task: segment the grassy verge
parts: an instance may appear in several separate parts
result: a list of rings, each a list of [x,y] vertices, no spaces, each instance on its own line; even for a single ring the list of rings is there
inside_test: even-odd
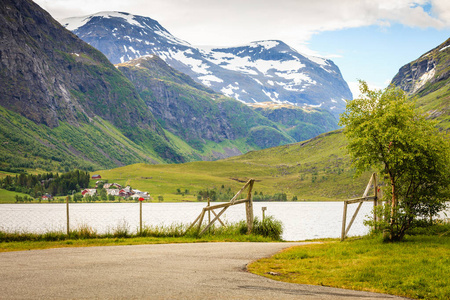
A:
[[[94,229],[88,226],[81,226],[67,235],[65,232],[57,231],[42,233],[36,233],[16,232],[12,233],[0,231],[0,252],[67,247],[76,247],[99,246],[174,243],[215,242],[264,242],[281,241],[282,227],[282,223],[270,217],[261,221],[255,218],[253,233],[248,235],[246,222],[243,221],[218,227],[213,226],[204,234],[200,236],[195,228],[187,231],[187,225],[181,224],[175,224],[167,226],[144,226],[141,233],[140,231],[132,232],[126,224],[119,225],[109,232],[103,233],[99,233]]]
[[[131,245],[157,244],[178,243],[188,243],[211,242],[273,242],[273,240],[269,238],[265,238],[261,236],[253,235],[234,237],[218,236],[206,235],[198,238],[192,237],[145,237],[123,238],[106,238],[84,239],[70,239],[55,241],[34,241],[12,242],[0,242],[0,252],[21,251],[70,247],[83,247],[106,246]]]
[[[449,232],[434,236],[408,236],[404,242],[398,243],[383,243],[381,237],[366,237],[362,239],[343,242],[331,242],[320,244],[313,244],[292,248],[269,258],[263,259],[253,263],[248,267],[251,272],[277,280],[295,283],[319,285],[350,289],[384,293],[420,299],[450,299],[450,278],[448,274],[450,267],[450,234]]]
[[[16,199],[16,195],[22,197],[28,197],[30,196],[26,194],[9,191],[2,189],[0,189],[0,203],[15,203]]]

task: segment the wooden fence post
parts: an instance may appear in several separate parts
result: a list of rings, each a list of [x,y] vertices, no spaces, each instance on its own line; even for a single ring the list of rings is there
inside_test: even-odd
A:
[[[362,197],[360,198],[351,199],[344,201],[344,207],[342,225],[341,237],[341,241],[344,241],[362,205],[366,201],[373,201],[374,205],[374,221],[377,221],[377,217],[375,213],[375,209],[378,204],[378,195],[377,182],[376,173],[373,173],[366,188]],[[359,204],[352,217],[347,227],[346,224],[347,208],[348,204],[352,204],[355,203],[359,203]],[[374,187],[374,196],[367,196],[372,186]]]
[[[142,202],[144,201],[139,200],[140,204],[140,235],[142,235]]]
[[[248,229],[247,234],[249,234],[252,232],[253,226],[253,218],[254,220],[253,212],[253,208],[252,191],[254,180],[250,180],[250,182],[247,196],[246,209],[247,223],[247,227]]]
[[[66,207],[67,223],[67,235],[69,236],[70,231],[69,222],[70,224],[69,219],[69,196],[67,196],[66,199]]]
[[[211,212],[212,211],[208,210],[208,225],[211,221]],[[210,207],[210,199],[208,196],[207,201],[207,206]]]
[[[230,201],[226,203],[213,205],[211,206],[208,198],[208,205],[204,208],[200,214],[195,220],[188,228],[185,233],[186,233],[197,224],[197,232],[199,232],[205,215],[206,211],[208,211],[208,225],[198,234],[201,235],[206,231],[212,226],[214,222],[218,220],[225,227],[225,223],[221,221],[220,216],[231,206],[243,203],[247,204],[246,205],[246,215],[247,221],[248,233],[252,233],[254,216],[253,211],[253,207],[252,190],[254,182],[254,179],[250,179]],[[244,199],[237,199],[238,197],[248,186],[248,190],[247,197]],[[210,219],[210,211],[216,216],[211,221]],[[214,209],[222,209],[217,215]]]
[[[347,207],[348,205],[347,201],[344,201],[343,219],[342,223],[341,240],[342,241],[344,241],[345,238],[346,224]]]

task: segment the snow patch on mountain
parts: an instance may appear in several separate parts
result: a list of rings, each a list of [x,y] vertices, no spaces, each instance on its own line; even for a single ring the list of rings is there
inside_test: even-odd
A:
[[[68,18],[63,20],[63,25],[69,30],[73,31],[83,26],[90,21],[93,17],[108,18],[121,18],[131,25],[137,26],[142,28],[146,28],[139,23],[139,22],[135,20],[135,16],[127,13],[119,12],[98,12],[98,13],[90,15],[80,17],[76,17]]]
[[[434,78],[436,70],[435,68],[432,69],[426,72],[415,82],[412,92],[413,93],[417,92],[420,88],[424,86],[427,82],[433,78]]]
[[[304,55],[279,40],[258,41],[235,47],[196,47],[174,36],[156,21],[146,17],[117,12],[103,12],[92,15],[76,18],[69,18],[62,21],[65,27],[71,30],[81,38],[104,53],[114,63],[124,62],[149,54],[157,55],[174,68],[190,76],[196,81],[228,96],[247,103],[272,101],[314,106],[327,108],[339,113],[345,109],[345,103],[336,103],[331,100],[343,98],[351,99],[352,95],[337,66],[329,59]]]
[[[209,74],[210,75],[206,75],[198,77],[198,79],[200,79],[203,84],[209,87],[211,87],[211,82],[215,82],[222,83],[223,81],[223,80],[213,75]]]

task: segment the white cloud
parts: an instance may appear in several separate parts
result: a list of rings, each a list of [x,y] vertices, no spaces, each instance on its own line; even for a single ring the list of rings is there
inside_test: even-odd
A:
[[[351,82],[347,82],[348,85],[353,95],[353,99],[356,99],[360,97],[361,96],[359,88],[359,82],[355,81]],[[384,89],[389,86],[390,80],[386,80],[384,86],[380,86],[379,84],[371,82],[366,82],[370,90],[380,90]]]
[[[131,0],[127,1],[119,0],[34,0],[58,19],[95,13],[99,11],[106,11],[117,10],[147,16],[157,20],[174,35],[195,45],[205,45],[228,46],[247,43],[256,40],[279,39],[300,50],[305,47],[305,42],[314,34],[321,31],[330,31],[372,25],[388,26],[393,23],[399,23],[409,26],[425,28],[430,27],[439,28],[450,27],[450,1],[446,0],[342,0],[338,1],[332,0],[276,0],[271,1],[249,0],[233,0],[221,1],[199,0]],[[424,10],[424,5],[431,5],[430,13]]]

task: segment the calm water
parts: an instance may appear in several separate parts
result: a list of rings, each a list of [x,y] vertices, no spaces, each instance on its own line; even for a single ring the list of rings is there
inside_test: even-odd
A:
[[[343,202],[254,202],[254,215],[260,218],[262,217],[262,206],[267,207],[266,216],[270,215],[283,222],[284,228],[283,239],[293,241],[317,238],[339,238],[341,232],[343,208]],[[42,232],[59,230],[66,231],[66,204],[2,204],[0,208],[0,230],[10,231]],[[132,230],[136,230],[139,225],[139,203],[82,203],[78,204],[70,204],[70,225],[72,229],[80,225],[88,225],[94,228],[99,232],[104,232],[126,224]],[[205,203],[143,203],[143,223],[147,225],[155,225],[188,224],[192,223],[206,205]],[[370,201],[362,205],[362,207],[350,231],[349,236],[366,234],[369,229],[363,225],[363,221],[369,215],[373,205]],[[229,208],[220,219],[228,222],[234,222],[245,219],[245,206],[241,204]],[[353,214],[358,204],[348,205],[347,224]]]

